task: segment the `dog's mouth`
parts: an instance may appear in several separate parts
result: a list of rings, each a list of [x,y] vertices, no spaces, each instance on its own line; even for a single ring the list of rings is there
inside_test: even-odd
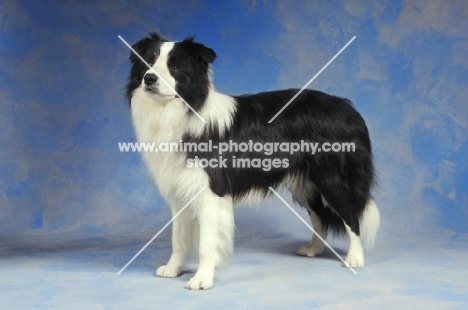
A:
[[[178,95],[174,94],[169,95],[161,94],[156,88],[149,86],[145,86],[144,89],[148,94],[153,95],[164,97],[177,98],[181,98]]]
[[[145,86],[145,91],[151,94],[159,94],[159,92],[157,91],[158,90],[150,86]]]

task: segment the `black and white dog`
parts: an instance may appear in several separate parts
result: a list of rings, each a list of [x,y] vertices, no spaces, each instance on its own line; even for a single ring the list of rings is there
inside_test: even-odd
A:
[[[365,122],[349,100],[306,89],[272,122],[268,123],[298,91],[294,89],[239,96],[230,96],[217,92],[213,86],[210,65],[216,58],[215,51],[189,38],[179,42],[168,42],[156,33],[151,34],[133,45],[133,49],[150,65],[151,69],[133,52],[130,57],[131,71],[127,91],[137,138],[139,143],[188,143],[194,146],[208,143],[214,147],[202,150],[193,147],[172,152],[146,152],[143,157],[162,195],[168,202],[174,215],[204,187],[207,188],[173,221],[172,254],[167,264],[158,268],[156,274],[161,277],[177,277],[181,272],[190,249],[198,249],[200,263],[197,271],[187,284],[188,289],[207,289],[212,287],[216,268],[232,253],[234,233],[233,205],[237,203],[251,203],[271,194],[270,188],[288,187],[297,202],[307,209],[315,231],[325,239],[329,231],[347,233],[351,244],[345,261],[352,267],[364,266],[364,259],[362,243],[372,245],[380,223],[379,212],[370,194],[374,176],[370,138]],[[313,154],[310,150],[293,152],[287,146],[300,141],[304,147],[310,143],[317,143],[324,146],[328,143],[348,143],[354,146],[353,151],[318,151]],[[323,250],[323,242],[314,235],[309,243],[299,249],[297,255],[318,256]],[[231,146],[222,153],[223,161],[217,146],[222,144]],[[267,145],[275,148],[270,152],[256,152]],[[181,97],[194,109],[189,109]],[[221,165],[207,165],[208,162]]]

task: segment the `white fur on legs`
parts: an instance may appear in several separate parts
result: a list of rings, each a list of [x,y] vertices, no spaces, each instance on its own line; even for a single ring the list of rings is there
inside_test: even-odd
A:
[[[208,289],[212,287],[214,278],[215,270],[233,251],[234,225],[234,220],[232,198],[228,196],[226,197],[220,197],[216,195],[209,190],[207,190],[201,195],[202,197],[198,203],[195,211],[199,226],[199,259],[200,261],[198,269],[193,278],[188,281],[186,287],[192,290]]]
[[[350,242],[349,250],[346,259],[346,261],[349,266],[353,268],[362,267],[364,266],[364,257],[363,248],[361,242],[360,237],[355,234],[348,225],[344,224],[347,232],[349,236]]]
[[[320,255],[323,251],[324,245],[321,239],[317,237],[315,233],[314,233],[310,242],[306,245],[301,247],[296,253],[297,255],[304,256],[312,257]],[[315,232],[319,234],[324,240],[327,238],[327,230],[323,226],[320,218],[316,214],[316,213],[310,210],[310,218]]]
[[[185,214],[181,213],[173,222],[172,243],[172,253],[170,258],[167,264],[158,268],[156,272],[156,276],[170,278],[179,276],[182,271],[184,264],[190,248],[189,245],[190,240],[189,231],[189,222],[186,220],[190,217]],[[173,207],[173,214],[177,213]]]

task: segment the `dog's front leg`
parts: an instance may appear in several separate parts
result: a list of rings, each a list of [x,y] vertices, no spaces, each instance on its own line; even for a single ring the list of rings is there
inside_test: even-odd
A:
[[[193,278],[187,284],[187,288],[194,290],[208,289],[212,287],[216,268],[233,252],[234,224],[233,206],[231,197],[220,197],[210,192],[205,194],[201,200],[196,211],[199,225],[199,257],[200,263],[197,271]]]
[[[172,234],[172,253],[170,258],[167,264],[158,268],[155,274],[160,277],[178,277],[181,273],[190,248],[189,243],[190,245],[190,230],[188,216],[182,212],[179,216],[175,218],[172,224],[173,225]],[[174,215],[176,213],[172,207]]]

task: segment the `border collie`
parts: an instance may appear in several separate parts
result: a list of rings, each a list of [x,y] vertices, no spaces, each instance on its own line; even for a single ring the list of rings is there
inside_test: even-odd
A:
[[[350,244],[345,263],[352,267],[362,267],[364,263],[363,245],[372,245],[380,223],[379,212],[370,194],[374,178],[371,145],[366,124],[349,100],[312,90],[304,90],[273,122],[268,123],[299,90],[293,89],[238,96],[229,96],[216,91],[212,79],[210,65],[217,57],[213,50],[197,42],[191,37],[179,42],[170,42],[153,32],[132,46],[134,50],[152,67],[150,68],[133,52],[130,57],[131,69],[127,90],[136,135],[139,143],[189,143],[193,146],[208,143],[213,147],[209,149],[185,148],[176,152],[145,152],[143,157],[162,196],[168,203],[174,216],[205,186],[201,194],[173,221],[172,254],[167,264],[158,268],[156,274],[161,277],[178,277],[181,273],[189,250],[198,250],[199,265],[195,275],[187,283],[187,288],[196,290],[212,288],[216,268],[233,252],[234,230],[233,204],[252,203],[271,195],[269,188],[288,188],[292,194],[293,199],[308,211],[314,230],[324,239],[328,232],[345,233],[349,236]],[[296,152],[280,147],[300,141],[305,145],[309,143],[354,143],[354,152],[300,151]],[[323,242],[313,234],[311,241],[297,251],[298,255],[311,257],[320,255],[323,250]],[[258,152],[251,148],[233,147],[251,144],[277,146],[273,152]],[[222,160],[217,146],[222,143],[231,147],[221,155],[226,159],[218,166],[205,164]],[[235,163],[243,159],[242,168]]]

